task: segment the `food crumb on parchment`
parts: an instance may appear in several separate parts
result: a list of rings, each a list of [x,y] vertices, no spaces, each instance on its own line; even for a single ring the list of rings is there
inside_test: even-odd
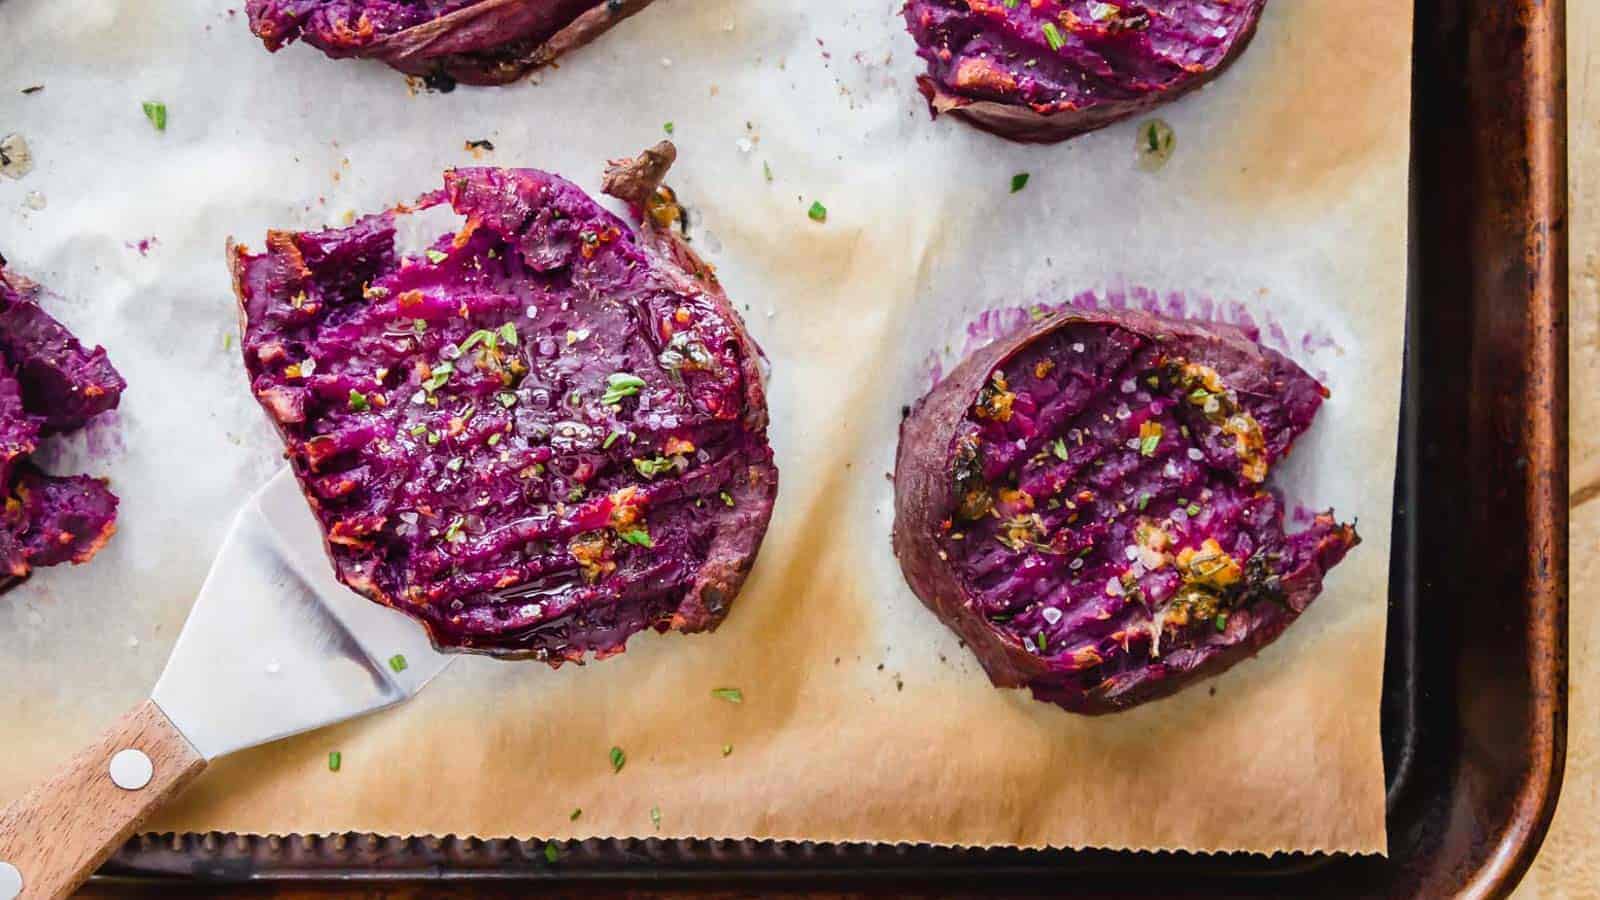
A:
[[[33,168],[33,158],[27,142],[20,133],[11,133],[0,139],[0,175],[13,179],[19,179],[28,174]]]

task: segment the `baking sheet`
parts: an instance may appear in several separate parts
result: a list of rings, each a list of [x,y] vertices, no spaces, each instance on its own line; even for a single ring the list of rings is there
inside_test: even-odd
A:
[[[948,120],[930,124],[911,80],[919,67],[892,2],[809,4],[785,0],[663,0],[533,84],[420,95],[380,65],[330,61],[302,46],[269,57],[249,35],[241,14],[220,3],[10,0],[0,5],[0,130],[28,138],[37,169],[20,181],[0,181],[0,253],[63,297],[53,308],[83,336],[106,343],[131,385],[116,421],[51,448],[51,464],[108,473],[125,502],[121,533],[90,567],[46,571],[1,601],[0,730],[12,752],[0,772],[0,799],[10,799],[149,690],[237,502],[278,466],[280,447],[245,388],[222,244],[229,233],[258,246],[267,227],[320,227],[435,187],[442,167],[478,162],[551,168],[596,191],[603,159],[635,152],[671,129],[682,155],[670,180],[693,211],[693,235],[772,359],[773,440],[783,476],[777,510],[756,571],[728,621],[715,635],[636,637],[626,655],[580,669],[464,658],[407,707],[224,760],[152,826],[158,829],[546,836],[698,836],[1219,850],[1384,851],[1384,797],[1378,720],[1404,301],[1410,9],[1374,0],[1282,0],[1269,6],[1253,48],[1216,84],[1159,112],[1178,136],[1174,158],[1154,173],[1136,166],[1134,122],[1055,147],[1017,147]],[[977,664],[904,587],[889,547],[894,439],[901,409],[998,320],[992,310],[1072,298],[1146,305],[1251,322],[1329,384],[1334,396],[1277,477],[1290,500],[1358,518],[1364,544],[1331,574],[1324,595],[1292,630],[1255,660],[1181,695],[1109,718],[1083,719],[989,685]],[[155,132],[139,108],[148,99],[168,104],[167,131]],[[496,146],[476,161],[463,142],[480,138]],[[740,687],[742,705],[712,697],[716,687]],[[828,207],[825,225],[805,215],[814,200]],[[613,745],[628,755],[619,773],[607,758]]]

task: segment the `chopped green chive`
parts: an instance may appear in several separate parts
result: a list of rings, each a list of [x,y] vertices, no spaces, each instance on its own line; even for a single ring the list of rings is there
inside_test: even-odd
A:
[[[645,547],[653,547],[653,540],[647,531],[643,529],[631,529],[618,532],[618,536],[627,543]]]
[[[1045,651],[1047,646],[1047,637],[1042,631],[1036,634],[1035,642],[1038,648],[1041,652]]]
[[[348,408],[353,411],[360,412],[365,411],[369,409],[369,404],[366,396],[355,389],[351,389],[348,396]]]
[[[143,101],[142,106],[143,112],[148,121],[159,131],[165,132],[167,124],[167,108],[164,103],[157,101]]]
[[[342,754],[338,751],[331,751],[328,755],[328,767],[330,771],[335,772],[340,771],[342,760]]]
[[[616,405],[625,397],[636,395],[646,384],[641,378],[630,373],[612,373],[607,379],[607,389],[600,398],[601,405]]]
[[[1042,31],[1046,40],[1052,51],[1058,51],[1065,45],[1065,39],[1053,22],[1046,21],[1042,26]]]
[[[649,813],[654,829],[659,831],[661,820],[661,813],[658,806],[652,806]]]
[[[471,349],[479,343],[485,343],[491,350],[495,347],[497,340],[496,333],[486,329],[480,329],[469,334],[467,338],[462,341],[458,348],[461,353],[465,353]]]
[[[1068,460],[1069,456],[1067,447],[1063,439],[1057,438],[1052,445],[1052,451],[1057,458],[1064,461]]]
[[[828,213],[827,208],[819,201],[814,201],[808,211],[809,218],[816,222],[821,223],[826,222]]]
[[[1146,509],[1151,498],[1149,494],[1143,493],[1138,496],[1136,505],[1138,510],[1142,511]]]
[[[486,442],[488,446],[494,446],[501,442],[503,435],[499,432],[495,432],[489,436]]]
[[[1012,176],[1011,181],[1011,193],[1016,193],[1025,188],[1028,183],[1030,176],[1026,171]]]
[[[427,431],[427,424],[419,423],[409,428],[409,434],[414,437],[418,437],[424,435]]]
[[[609,449],[616,441],[621,434],[617,432],[612,432],[607,435],[602,444],[603,449]]]
[[[1172,128],[1162,119],[1152,119],[1141,123],[1137,132],[1136,146],[1139,156],[1139,165],[1146,170],[1155,170],[1161,168],[1173,154],[1175,147],[1175,134]]]
[[[509,392],[502,392],[497,395],[497,400],[503,407],[508,409],[514,407],[517,403],[517,394]]]
[[[406,658],[403,654],[395,654],[388,660],[388,664],[393,672],[398,673],[407,669],[408,665]]]
[[[619,746],[613,746],[609,752],[610,763],[614,773],[621,771],[626,762],[626,754]]]
[[[547,862],[553,864],[557,862],[559,858],[559,851],[554,843],[546,842],[544,849],[544,854]]]
[[[582,816],[582,808],[574,808],[569,815],[569,821],[576,821]]]
[[[231,349],[233,341],[233,337],[232,333],[225,333],[223,341],[223,346],[225,350]]]
[[[646,478],[653,478],[658,475],[672,471],[675,467],[675,463],[670,459],[658,456],[651,459],[633,459],[633,465],[640,475]]]
[[[671,120],[664,123],[663,128],[664,132],[668,135],[672,135],[674,132],[674,124]]]
[[[1225,611],[1218,613],[1215,620],[1216,630],[1220,633],[1225,632],[1227,622],[1229,618],[1229,613]]]
[[[451,522],[447,528],[444,536],[447,542],[455,542],[462,539],[462,530],[464,526],[464,519],[458,516]]]
[[[1159,434],[1150,434],[1141,439],[1140,444],[1140,449],[1141,455],[1148,457],[1153,457],[1161,439]]]
[[[774,175],[769,163],[763,160],[763,172],[765,181],[771,183],[774,179]]]
[[[422,382],[422,387],[429,393],[436,391],[448,382],[454,371],[454,365],[449,362],[442,362],[437,365],[433,366],[430,377]]]
[[[448,258],[448,254],[434,249],[429,249],[425,251],[426,257],[432,262],[436,264],[441,262]]]
[[[1198,516],[1201,511],[1199,504],[1189,503],[1185,510],[1186,514],[1190,517]]]
[[[735,505],[733,497],[728,492],[724,491],[719,494],[720,498],[726,506],[731,508]]]
[[[439,432],[430,432],[427,437],[427,442],[429,446],[437,445],[440,441],[442,437]]]
[[[516,346],[518,342],[518,333],[514,322],[507,322],[498,330],[498,334],[501,341],[512,346]]]
[[[713,696],[736,704],[742,703],[743,697],[741,689],[737,688],[716,688],[711,691]]]
[[[445,467],[452,472],[457,472],[462,468],[463,460],[461,457],[456,457],[447,461]]]
[[[427,331],[427,321],[419,318],[414,320],[412,326],[414,333],[421,335]]]

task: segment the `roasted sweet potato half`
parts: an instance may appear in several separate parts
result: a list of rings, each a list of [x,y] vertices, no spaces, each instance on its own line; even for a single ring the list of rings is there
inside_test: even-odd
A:
[[[1271,470],[1310,425],[1327,391],[1285,356],[1259,345],[1231,326],[1169,320],[1133,312],[1057,314],[975,352],[921,399],[902,425],[896,470],[895,550],[910,586],[929,608],[963,637],[997,686],[1030,688],[1035,696],[1081,714],[1117,711],[1171,692],[1250,656],[1281,634],[1319,594],[1324,574],[1359,541],[1353,527],[1319,513],[1302,532],[1285,533],[1283,502],[1268,483]]]

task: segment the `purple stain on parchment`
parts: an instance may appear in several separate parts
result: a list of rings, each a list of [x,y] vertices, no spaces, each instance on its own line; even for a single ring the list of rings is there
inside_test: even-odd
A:
[[[1240,327],[1252,340],[1285,353],[1289,352],[1295,343],[1286,330],[1269,312],[1253,312],[1242,302],[1235,300],[1219,301],[1208,295],[1173,291],[1161,292],[1152,288],[1137,286],[1112,288],[1099,292],[1089,290],[1077,292],[1065,300],[1039,301],[1027,305],[995,307],[978,313],[965,327],[958,360],[997,339],[1017,332],[1031,324],[1065,309],[1092,311],[1133,309],[1177,319],[1220,322]],[[1343,353],[1341,346],[1325,331],[1304,332],[1299,339],[1300,355],[1313,355],[1326,349]],[[949,347],[944,353],[930,352],[924,361],[929,385],[937,384],[945,374]],[[1314,374],[1320,381],[1327,382],[1327,371],[1318,369]]]
[[[74,432],[50,437],[41,442],[33,457],[48,470],[53,470],[62,466],[70,449],[78,448],[82,455],[95,460],[107,460],[125,455],[126,447],[119,411],[114,409],[100,413]]]
[[[120,421],[120,411],[113,409],[100,414],[86,424],[80,431],[86,452],[93,458],[109,458],[121,456],[126,452],[125,431]]]
[[[125,247],[136,251],[142,257],[148,256],[148,252],[160,243],[156,236],[149,236],[138,240],[125,242]]]
[[[1329,335],[1321,333],[1309,332],[1301,337],[1301,349],[1308,354],[1330,349],[1342,354],[1344,349]]]

